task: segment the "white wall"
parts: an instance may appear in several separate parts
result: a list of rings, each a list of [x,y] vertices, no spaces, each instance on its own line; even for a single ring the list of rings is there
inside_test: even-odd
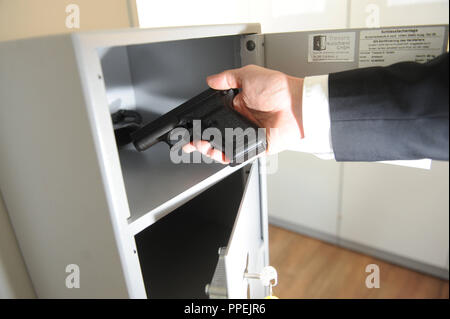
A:
[[[309,29],[340,28],[345,27],[348,0],[316,0],[312,1],[298,0],[194,0],[187,1],[173,0],[158,1],[146,0],[136,0],[138,11],[140,27],[182,26],[187,25],[218,24],[231,23],[256,22],[261,23],[262,31],[266,33],[293,31]]]
[[[0,0],[0,41],[12,39],[45,35],[97,29],[111,29],[126,28],[133,24],[133,13],[129,9],[133,3],[126,0],[18,0]],[[68,29],[66,26],[66,6],[70,4],[78,4],[80,12],[80,29]]]
[[[338,234],[338,212],[340,197],[341,170],[342,164],[332,161],[320,160],[312,155],[296,152],[284,152],[278,155],[278,171],[274,174],[270,174],[267,179],[269,218],[275,224],[308,234],[309,229],[319,232],[329,238]]]
[[[367,19],[369,14],[377,10],[379,13],[380,26],[422,25],[427,24],[448,24],[449,14],[449,0],[356,0],[351,2],[350,21],[350,27],[355,28],[366,27]]]

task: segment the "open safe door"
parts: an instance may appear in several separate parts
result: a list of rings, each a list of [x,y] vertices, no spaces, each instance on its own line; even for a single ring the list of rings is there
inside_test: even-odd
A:
[[[228,298],[232,299],[253,298],[263,298],[266,294],[266,289],[258,278],[248,278],[247,274],[259,274],[265,266],[264,247],[262,225],[261,221],[260,184],[258,166],[256,161],[251,167],[248,175],[244,192],[228,244],[226,247],[219,248],[218,253],[218,262],[212,280],[205,288],[207,295],[211,298]]]

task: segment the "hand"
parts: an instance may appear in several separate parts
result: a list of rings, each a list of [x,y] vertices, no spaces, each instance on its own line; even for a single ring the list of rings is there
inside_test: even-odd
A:
[[[233,108],[260,127],[266,129],[266,137],[268,145],[267,153],[272,154],[296,147],[304,136],[302,122],[302,97],[303,79],[290,76],[280,72],[253,65],[249,65],[241,68],[229,70],[207,77],[207,83],[212,89],[225,90],[233,88],[242,88],[241,92],[233,99]],[[184,146],[183,150],[188,153],[196,150],[222,163],[230,162],[221,151],[212,148],[207,141],[198,141]]]

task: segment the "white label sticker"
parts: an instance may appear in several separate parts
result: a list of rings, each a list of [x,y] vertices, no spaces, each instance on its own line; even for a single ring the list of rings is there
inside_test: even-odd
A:
[[[355,53],[355,32],[339,32],[337,33],[327,33],[313,34],[309,35],[309,43],[308,62],[353,62]]]
[[[395,63],[405,61],[413,61],[421,63],[429,61],[442,53],[442,49],[445,31],[444,27],[398,27],[400,28],[384,29],[368,30],[360,32],[359,58],[359,67],[380,66],[386,66]]]

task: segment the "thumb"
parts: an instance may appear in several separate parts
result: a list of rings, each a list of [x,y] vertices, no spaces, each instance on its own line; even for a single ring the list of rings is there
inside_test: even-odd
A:
[[[230,69],[232,70],[227,70],[218,74],[212,75],[207,78],[207,84],[212,88],[218,90],[226,90],[230,89],[241,88],[241,74],[240,69]]]

